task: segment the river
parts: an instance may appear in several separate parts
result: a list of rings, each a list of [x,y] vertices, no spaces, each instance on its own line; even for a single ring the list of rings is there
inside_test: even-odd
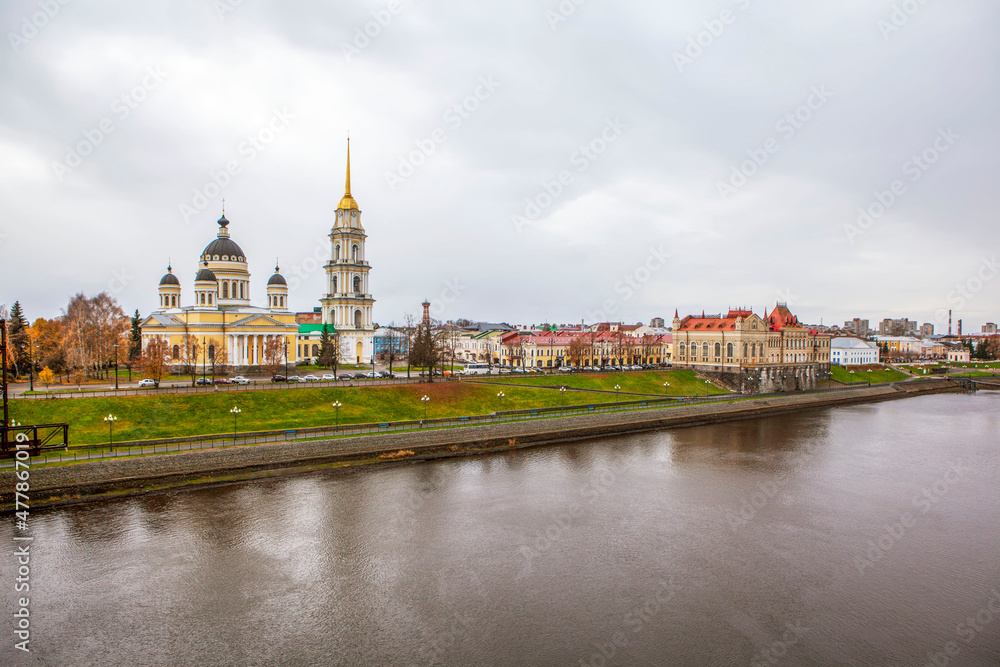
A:
[[[77,505],[31,515],[31,654],[15,651],[9,631],[0,652],[0,663],[52,665],[664,665],[999,665],[1000,661],[1000,393],[944,394],[486,455],[341,473],[325,472]],[[7,609],[14,610],[14,559],[2,566]],[[5,520],[0,539],[14,545],[12,520]]]

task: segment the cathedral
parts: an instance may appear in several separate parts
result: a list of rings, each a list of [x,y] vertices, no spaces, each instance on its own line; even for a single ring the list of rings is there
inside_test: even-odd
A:
[[[230,222],[222,211],[216,238],[207,245],[199,258],[199,269],[193,280],[193,305],[183,305],[181,283],[169,265],[159,284],[159,308],[141,323],[143,347],[154,337],[166,340],[168,361],[174,365],[216,364],[237,367],[290,364],[318,355],[315,326],[299,325],[296,313],[290,309],[287,284],[277,265],[266,286],[267,307],[252,306],[250,274],[246,255],[230,234]],[[366,234],[361,222],[361,210],[351,194],[350,150],[348,141],[345,194],[338,205],[330,234],[331,258],[324,266],[327,275],[325,293],[320,299],[322,322],[340,343],[339,355],[342,362],[364,364],[371,363],[374,345],[373,300],[369,287],[370,266],[365,257]]]

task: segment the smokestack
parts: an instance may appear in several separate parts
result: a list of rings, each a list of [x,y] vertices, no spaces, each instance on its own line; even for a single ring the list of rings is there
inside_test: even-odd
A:
[[[423,308],[423,323],[426,327],[430,325],[430,316],[429,309],[431,304],[426,298],[422,304]]]
[[[961,337],[962,335],[962,319],[958,319],[958,336]]]
[[[952,334],[952,311],[953,310],[949,309],[948,314],[948,335],[951,336]]]

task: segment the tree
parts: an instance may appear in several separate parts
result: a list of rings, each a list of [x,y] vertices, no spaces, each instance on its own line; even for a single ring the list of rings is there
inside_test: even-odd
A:
[[[147,377],[155,382],[157,386],[162,378],[167,372],[169,367],[169,363],[167,359],[168,351],[168,344],[167,340],[159,337],[152,337],[147,343],[139,360],[138,365]]]
[[[39,373],[39,379],[45,386],[47,391],[50,385],[54,382],[55,376],[54,372],[50,368],[46,366]]]
[[[285,341],[282,336],[274,335],[266,337],[263,349],[262,370],[273,378],[282,366],[284,358]]]
[[[588,364],[583,364],[587,350],[587,339],[582,335],[572,337],[568,345],[567,352],[567,359],[570,365],[578,367]]]
[[[128,370],[130,381],[133,367],[141,356],[142,351],[141,332],[141,319],[137,308],[131,319],[129,341],[127,354],[124,362]]]
[[[391,322],[388,327],[382,330],[384,342],[377,356],[378,360],[384,363],[389,371],[392,371],[393,364],[405,355],[405,344],[406,338],[404,334],[396,330],[395,322]]]
[[[441,348],[440,341],[435,335],[431,324],[421,323],[417,328],[410,350],[410,362],[419,367],[426,367],[429,381],[433,381],[433,371],[439,364],[441,360]]]
[[[80,368],[98,375],[102,370],[106,372],[114,358],[114,347],[120,335],[127,329],[128,321],[117,301],[104,291],[92,298],[86,297],[83,293],[79,293],[72,298],[63,315],[64,334],[63,341],[68,365],[72,368]]]
[[[37,318],[30,328],[34,353],[38,365],[50,368],[54,373],[58,374],[65,371],[65,361],[62,343],[62,322],[58,319],[47,320],[44,318]]]
[[[19,301],[15,301],[11,309],[8,332],[8,362],[13,368],[18,377],[26,370],[32,373],[30,348],[31,342],[28,325],[24,317]]]
[[[322,327],[320,342],[319,358],[318,360],[321,367],[333,369],[335,376],[337,373],[337,368],[340,356],[339,351],[340,347],[339,334],[335,329],[331,336],[330,328],[328,323],[324,323]]]

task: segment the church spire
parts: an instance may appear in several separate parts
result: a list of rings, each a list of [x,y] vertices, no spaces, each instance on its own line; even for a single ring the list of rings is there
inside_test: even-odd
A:
[[[351,191],[350,151],[349,137],[347,143],[347,160],[345,186],[345,193],[338,206],[339,209],[359,210],[359,206],[352,196]]]

